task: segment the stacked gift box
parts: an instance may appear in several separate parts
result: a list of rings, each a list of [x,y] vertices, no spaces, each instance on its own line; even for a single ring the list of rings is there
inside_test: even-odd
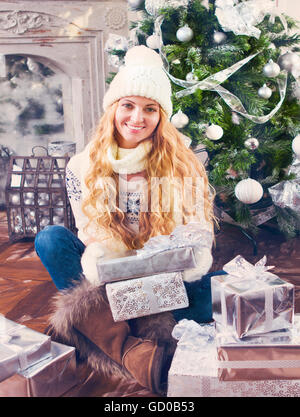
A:
[[[173,336],[179,341],[169,373],[168,388],[168,396],[233,397],[257,397],[300,396],[300,315],[294,315],[294,286],[268,271],[272,268],[267,266],[265,257],[254,266],[238,255],[223,268],[228,274],[212,277],[211,281],[213,316],[214,322],[207,324],[199,324],[191,320],[182,320],[174,327]]]
[[[99,260],[97,265],[99,280],[99,285],[105,284],[108,299],[114,321],[121,321],[172,310],[188,307],[189,303],[187,293],[183,281],[183,271],[196,269],[204,247],[211,247],[212,234],[197,222],[191,222],[186,225],[177,226],[170,235],[161,235],[150,238],[142,249],[129,251],[122,256],[116,255],[107,256]]]
[[[76,367],[75,348],[51,341],[51,337],[33,330],[25,326],[14,322],[0,315],[0,396],[3,397],[32,397],[55,397],[63,394],[76,384]]]

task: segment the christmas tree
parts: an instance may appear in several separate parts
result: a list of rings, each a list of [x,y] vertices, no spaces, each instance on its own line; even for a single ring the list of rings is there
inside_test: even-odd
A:
[[[205,0],[129,0],[129,6],[139,11],[139,18],[131,24],[130,39],[125,39],[112,35],[105,47],[110,56],[110,63],[118,67],[128,47],[135,44],[145,44],[160,53],[173,86],[173,98],[174,113],[171,121],[185,135],[192,139],[191,147],[205,163],[210,181],[216,192],[216,211],[220,218],[239,226],[246,232],[257,233],[259,225],[268,223],[288,237],[294,237],[300,230],[300,78],[300,36],[297,32],[297,23],[290,17],[279,14],[273,1]]]

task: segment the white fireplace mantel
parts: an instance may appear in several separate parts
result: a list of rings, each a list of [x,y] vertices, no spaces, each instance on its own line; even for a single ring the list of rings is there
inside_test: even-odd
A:
[[[0,54],[8,55],[12,54],[32,57],[56,72],[63,74],[63,90],[65,133],[66,138],[76,142],[77,151],[81,150],[88,141],[90,132],[93,128],[102,111],[101,105],[105,89],[105,80],[109,70],[104,50],[104,44],[110,33],[114,33],[127,36],[128,32],[128,13],[126,1],[113,2],[65,1],[14,1],[10,2],[0,2]]]

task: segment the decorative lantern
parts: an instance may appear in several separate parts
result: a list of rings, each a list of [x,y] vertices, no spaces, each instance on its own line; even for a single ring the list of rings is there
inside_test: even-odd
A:
[[[9,240],[14,241],[27,237],[33,237],[46,226],[56,224],[64,226],[75,233],[75,223],[70,204],[67,195],[65,181],[65,169],[70,156],[49,156],[47,152],[47,156],[11,156],[8,171],[7,182],[5,192],[8,226]]]

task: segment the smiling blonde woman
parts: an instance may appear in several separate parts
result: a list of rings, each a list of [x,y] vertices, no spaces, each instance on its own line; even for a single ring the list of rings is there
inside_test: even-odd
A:
[[[55,311],[51,318],[53,336],[76,346],[81,357],[88,360],[94,369],[121,374],[128,372],[143,386],[159,394],[174,350],[174,340],[170,335],[175,322],[173,315],[169,312],[125,322],[114,323],[103,287],[97,286],[96,260],[100,257],[113,252],[122,254],[129,249],[140,248],[153,236],[171,233],[177,224],[186,224],[192,220],[198,220],[211,235],[195,269],[183,272],[185,281],[191,282],[200,279],[202,275],[207,273],[212,263],[211,249],[213,238],[213,194],[210,189],[205,169],[185,143],[182,135],[169,121],[172,114],[171,86],[159,55],[149,48],[138,46],[129,50],[125,57],[125,64],[112,81],[103,101],[104,112],[86,148],[80,153],[72,157],[67,168],[67,188],[78,231],[78,238],[60,226],[47,227],[37,235],[35,243],[37,252],[59,290],[55,300]]]

